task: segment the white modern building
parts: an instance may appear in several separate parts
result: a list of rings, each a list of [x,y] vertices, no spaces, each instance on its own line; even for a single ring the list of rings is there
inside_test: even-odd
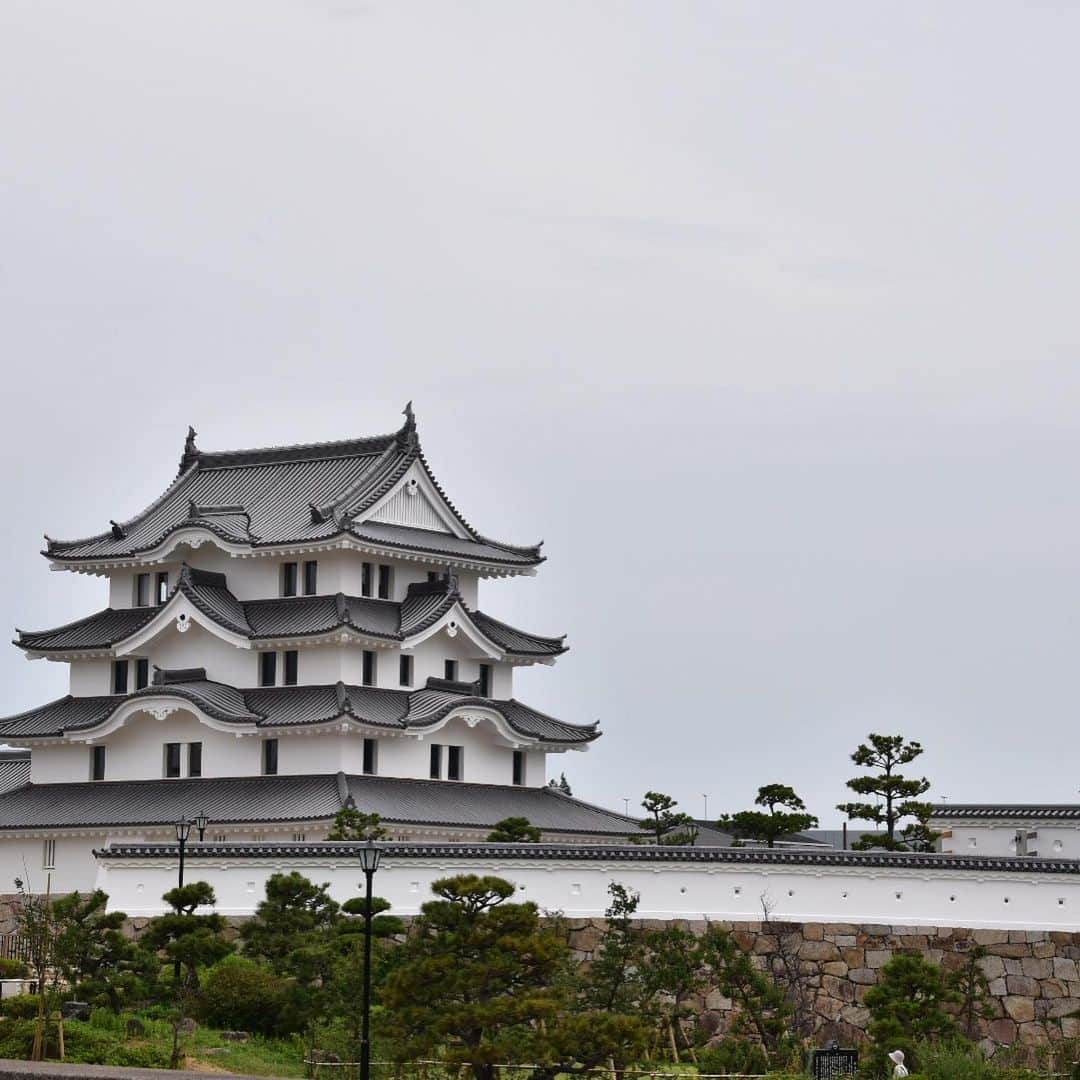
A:
[[[587,749],[601,732],[545,715],[514,698],[514,672],[521,665],[552,664],[567,650],[564,638],[529,633],[503,623],[479,606],[482,580],[534,574],[544,560],[539,547],[511,545],[483,536],[457,511],[424,459],[411,406],[394,434],[337,442],[211,453],[200,450],[190,429],[176,477],[147,509],[84,540],[48,540],[44,553],[52,569],[99,576],[107,586],[107,607],[65,626],[19,633],[16,644],[31,658],[69,665],[69,692],[64,698],[0,721],[0,742],[30,752],[29,779],[0,794],[0,860],[5,876],[39,880],[51,869],[53,891],[92,887],[96,873],[93,848],[173,838],[177,818],[208,816],[207,841],[320,840],[343,805],[379,814],[395,840],[482,840],[498,820],[525,816],[550,839],[599,843],[625,838],[636,826],[622,816],[570,798],[548,786],[548,756]]]
[[[1056,859],[1080,859],[1080,804],[954,804],[936,805],[929,826],[941,835],[938,846],[942,852],[955,854],[1041,857]]]

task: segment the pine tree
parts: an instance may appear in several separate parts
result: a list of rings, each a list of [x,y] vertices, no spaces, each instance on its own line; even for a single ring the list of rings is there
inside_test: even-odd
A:
[[[382,828],[380,815],[376,813],[367,813],[359,811],[353,806],[345,806],[335,814],[333,825],[326,838],[329,841],[379,841],[387,838],[386,830]]]
[[[750,810],[723,816],[717,823],[718,828],[732,833],[736,839],[750,839],[763,842],[770,848],[774,848],[776,840],[817,826],[818,820],[815,816],[807,813],[805,804],[790,786],[779,784],[771,784],[759,788],[755,803],[766,810]]]
[[[932,812],[932,804],[918,801],[918,797],[930,789],[930,783],[926,778],[910,779],[899,772],[899,768],[913,761],[924,752],[922,746],[916,741],[905,741],[902,735],[888,736],[871,733],[868,737],[869,745],[861,743],[850,759],[861,767],[877,770],[875,774],[855,777],[847,782],[847,786],[859,795],[876,797],[876,802],[852,802],[841,804],[836,807],[852,819],[868,821],[885,828],[882,835],[866,834],[851,847],[862,850],[878,847],[893,850],[903,849],[905,844],[898,832],[898,825],[905,817],[913,817],[922,823]],[[922,842],[925,838],[913,830],[911,836],[912,842]]]
[[[488,842],[513,843],[538,843],[541,839],[541,830],[537,827],[532,825],[526,817],[508,817],[496,823],[493,830],[486,838]]]
[[[645,794],[641,804],[649,816],[639,822],[639,827],[644,831],[652,833],[652,840],[657,844],[682,845],[693,845],[697,837],[697,827],[693,818],[688,814],[673,811],[678,802],[667,794],[650,791]]]

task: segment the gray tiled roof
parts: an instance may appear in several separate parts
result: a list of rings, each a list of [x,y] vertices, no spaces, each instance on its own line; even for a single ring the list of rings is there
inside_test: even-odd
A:
[[[268,728],[316,724],[349,717],[361,723],[393,728],[424,730],[462,705],[490,709],[503,717],[511,729],[523,736],[545,742],[582,744],[594,740],[600,733],[596,725],[580,726],[560,721],[512,699],[486,698],[445,689],[440,680],[431,680],[435,688],[392,690],[342,684],[330,685],[240,689],[208,680],[202,668],[180,672],[156,672],[155,684],[127,695],[111,695],[78,698],[70,695],[41,707],[0,720],[0,739],[55,737],[96,727],[108,719],[117,708],[129,701],[158,698],[164,695],[181,697],[220,721]]]
[[[128,558],[153,549],[176,530],[192,526],[204,528],[227,542],[256,547],[322,541],[349,534],[382,546],[450,556],[508,568],[530,568],[543,560],[538,548],[505,544],[482,536],[447,502],[467,536],[463,539],[446,534],[355,520],[392,489],[413,463],[419,463],[442,494],[423,457],[410,407],[405,424],[397,433],[355,440],[216,453],[198,451],[191,432],[178,476],[160,497],[137,516],[103,533],[80,540],[62,541],[49,539],[45,555],[58,562],[97,562]]]
[[[1021,857],[968,856],[898,852],[856,852],[676,846],[553,843],[523,844],[389,842],[380,845],[387,860],[431,859],[472,862],[479,860],[548,860],[607,863],[676,863],[839,867],[844,869],[885,868],[909,872],[942,871],[948,874],[989,871],[1041,875],[1049,874],[1080,875],[1080,860]],[[274,860],[359,857],[360,844],[321,842],[286,844],[268,842],[243,844],[206,844],[187,849],[191,858],[269,858]],[[113,859],[176,857],[176,844],[118,844],[96,853]]]
[[[1080,804],[971,804],[949,803],[935,805],[931,817],[935,819],[999,819],[1036,818],[1043,820],[1080,820]]]
[[[547,832],[620,837],[634,831],[633,820],[548,789],[337,774],[320,775],[132,781],[106,781],[65,784],[29,785],[0,795],[0,830],[77,826],[89,827],[165,824],[204,811],[215,825],[324,820],[332,818],[350,795],[360,810],[377,813],[388,823],[489,828],[508,816],[523,816]]]
[[[459,602],[479,631],[510,655],[533,658],[555,657],[566,651],[565,639],[529,634],[464,606],[453,578],[411,585],[402,603],[340,594],[240,601],[229,591],[225,575],[184,566],[165,606],[177,595],[185,596],[197,609],[220,625],[253,641],[316,636],[347,628],[363,636],[399,643],[433,625]],[[106,609],[84,619],[51,630],[19,631],[18,646],[31,652],[58,653],[105,650],[125,640],[146,626],[162,608]]]

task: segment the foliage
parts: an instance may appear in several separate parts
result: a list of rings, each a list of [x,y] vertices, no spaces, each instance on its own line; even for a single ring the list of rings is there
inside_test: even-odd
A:
[[[745,1038],[728,1037],[715,1046],[697,1051],[698,1071],[703,1074],[759,1074],[767,1072],[769,1065],[767,1054],[762,1046]]]
[[[328,884],[316,885],[296,871],[286,874],[278,873],[271,876],[266,883],[264,900],[260,902],[253,917],[241,927],[240,933],[245,954],[267,961],[277,974],[290,973],[289,957],[299,948],[308,943],[311,935],[327,930],[336,923],[339,905],[328,896]]]
[[[996,1014],[993,1006],[988,984],[980,963],[988,955],[985,946],[976,945],[966,955],[963,966],[949,974],[947,980],[948,986],[959,995],[958,1019],[964,1034],[970,1039],[977,1039],[979,1034],[978,1019],[992,1019]]]
[[[492,831],[486,838],[488,842],[517,843],[538,843],[541,838],[541,829],[532,825],[526,817],[508,817],[497,822]]]
[[[916,741],[906,741],[901,735],[889,736],[871,733],[868,737],[868,744],[860,744],[850,759],[862,768],[876,770],[874,774],[855,777],[847,782],[847,786],[858,795],[875,797],[876,802],[854,801],[836,806],[851,819],[869,821],[886,829],[883,835],[865,835],[853,844],[853,848],[862,850],[877,847],[896,851],[905,847],[903,835],[897,836],[898,825],[906,817],[915,817],[919,826],[907,828],[909,842],[921,845],[932,844],[935,837],[924,824],[933,808],[930,804],[918,801],[918,797],[929,790],[930,783],[925,777],[910,780],[897,770],[923,754],[923,747]]]
[[[386,839],[388,834],[382,827],[380,815],[376,813],[367,813],[359,811],[353,806],[345,806],[336,813],[331,830],[328,833],[326,839],[330,841],[376,841]]]
[[[28,974],[29,970],[28,966],[22,961],[15,959],[0,957],[0,979],[16,979],[23,978]]]
[[[866,993],[864,1003],[872,1015],[866,1031],[873,1045],[868,1064],[871,1070],[887,1069],[885,1054],[900,1048],[915,1066],[922,1064],[915,1043],[922,1042],[933,1044],[959,1039],[956,1020],[945,1008],[959,1004],[962,996],[948,984],[941,969],[918,954],[902,953],[895,956],[881,970],[879,982]]]
[[[105,1006],[117,1013],[125,1003],[141,994],[148,980],[156,975],[156,959],[125,935],[122,929],[127,917],[123,911],[106,912],[108,895],[99,889],[85,896],[75,892],[56,900],[53,906],[58,932],[56,950],[59,969],[80,999]]]
[[[233,951],[233,945],[223,937],[226,923],[223,917],[215,913],[196,915],[197,908],[213,906],[216,900],[213,888],[206,882],[196,881],[166,892],[163,897],[173,912],[150,920],[142,940],[146,947],[162,952],[171,961],[179,967],[186,987],[193,992],[199,989],[199,968],[212,965]]]
[[[645,956],[645,934],[633,925],[639,902],[639,895],[617,882],[611,882],[607,888],[611,900],[605,912],[606,929],[594,952],[591,964],[582,972],[581,997],[586,1006],[606,1011],[626,1013],[639,1012],[646,992],[642,974]]]
[[[748,810],[724,816],[716,823],[721,830],[730,831],[736,839],[751,839],[766,843],[769,848],[775,847],[775,840],[817,827],[818,818],[807,812],[803,801],[790,786],[779,784],[769,784],[758,789],[755,805],[766,810]]]
[[[551,985],[569,955],[568,946],[559,936],[541,926],[535,904],[509,902],[515,886],[499,878],[470,874],[436,881],[431,887],[437,898],[426,903],[383,986],[380,1029],[392,1040],[394,1057],[399,1061],[427,1057],[442,1050],[447,1063],[471,1063],[475,1080],[495,1080],[495,1065],[534,1048],[538,1023],[555,1016],[559,1007]]]
[[[30,1019],[37,1015],[39,1008],[39,997],[35,994],[20,994],[0,999],[0,1014],[6,1017],[14,1019]]]
[[[268,1034],[273,1034],[279,1029],[287,983],[266,966],[243,956],[233,955],[227,957],[210,969],[204,981],[200,1013],[205,1021],[216,1027]]]
[[[693,818],[688,814],[673,811],[678,802],[664,793],[649,791],[644,796],[641,804],[649,816],[639,822],[639,827],[644,831],[652,834],[651,838],[656,844],[693,845],[697,836],[697,827]]]

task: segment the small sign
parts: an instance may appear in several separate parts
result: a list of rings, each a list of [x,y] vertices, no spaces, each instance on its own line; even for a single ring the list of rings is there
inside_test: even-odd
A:
[[[815,1080],[831,1080],[836,1077],[854,1076],[857,1072],[858,1066],[858,1052],[854,1049],[831,1048],[814,1050],[811,1054],[811,1072]]]

